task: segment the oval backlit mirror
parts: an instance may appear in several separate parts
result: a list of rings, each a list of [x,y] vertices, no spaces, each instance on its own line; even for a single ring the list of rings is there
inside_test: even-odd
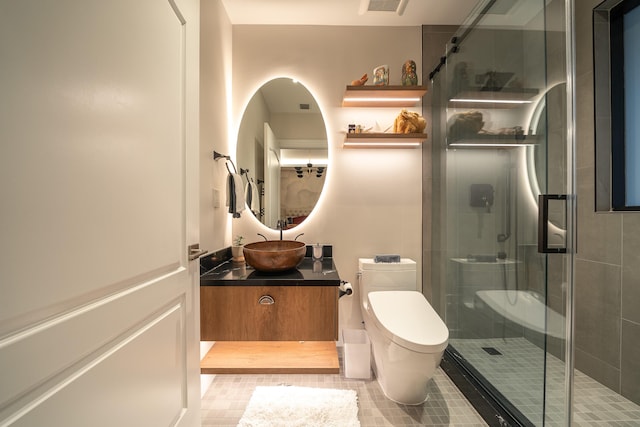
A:
[[[290,78],[277,78],[266,83],[257,90],[247,105],[239,128],[237,148],[237,164],[245,185],[247,207],[259,221],[268,227],[275,229],[279,220],[285,220],[288,228],[292,228],[304,221],[315,207],[324,186],[328,163],[327,132],[322,114],[312,94],[300,83]]]

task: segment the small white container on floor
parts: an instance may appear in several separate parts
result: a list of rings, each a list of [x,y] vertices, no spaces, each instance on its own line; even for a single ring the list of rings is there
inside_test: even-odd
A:
[[[344,369],[345,377],[355,379],[371,379],[371,345],[366,330],[362,329],[343,329],[344,361]]]

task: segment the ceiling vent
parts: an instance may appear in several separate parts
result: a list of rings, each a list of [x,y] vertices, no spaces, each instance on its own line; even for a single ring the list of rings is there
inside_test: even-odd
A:
[[[409,0],[361,0],[359,14],[362,15],[368,12],[396,12],[400,17],[403,13]]]

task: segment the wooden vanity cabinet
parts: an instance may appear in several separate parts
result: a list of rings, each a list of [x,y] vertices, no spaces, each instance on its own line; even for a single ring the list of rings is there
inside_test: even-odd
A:
[[[338,286],[246,286],[201,286],[201,339],[206,341],[337,341],[338,301]],[[268,298],[261,304],[260,299],[264,297],[271,297],[274,303],[270,304]]]

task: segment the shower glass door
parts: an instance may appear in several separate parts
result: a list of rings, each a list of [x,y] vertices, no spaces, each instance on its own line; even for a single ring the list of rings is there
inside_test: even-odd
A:
[[[568,203],[560,197],[550,199],[543,216],[539,215],[539,195],[568,195],[567,120],[565,1],[522,0],[518,1],[487,1],[479,6],[447,47],[447,63],[433,81],[434,141],[441,188],[433,192],[440,196],[438,233],[434,233],[433,247],[440,248],[435,267],[440,269],[437,286],[445,290],[444,317],[450,332],[449,354],[517,419],[525,425],[564,425],[566,421],[565,386],[568,371],[565,366],[566,286],[570,257],[560,252],[571,240],[567,232]],[[546,236],[545,247],[555,254],[541,253],[539,239]]]

